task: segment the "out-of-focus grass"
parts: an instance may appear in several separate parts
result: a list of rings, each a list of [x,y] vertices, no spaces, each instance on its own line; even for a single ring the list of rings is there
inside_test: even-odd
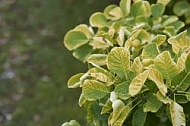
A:
[[[88,23],[89,16],[96,11],[103,11],[104,7],[111,3],[111,1],[93,0],[1,0],[0,3],[0,125],[9,126],[52,126],[61,125],[62,123],[71,119],[76,119],[84,125],[85,123],[85,111],[78,107],[77,101],[79,96],[80,90],[71,90],[67,88],[67,81],[69,77],[76,73],[85,71],[85,66],[81,63],[72,57],[71,52],[65,49],[62,43],[63,37],[68,30],[81,23]]]

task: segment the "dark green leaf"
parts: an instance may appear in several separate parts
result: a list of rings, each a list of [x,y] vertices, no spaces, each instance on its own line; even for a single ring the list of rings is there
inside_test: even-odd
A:
[[[156,3],[158,4],[154,4],[151,6],[151,10],[153,17],[157,18],[161,17],[164,12],[165,8],[165,6],[161,3]]]
[[[143,108],[144,112],[149,112],[149,111],[154,113],[158,111],[162,104],[162,102],[160,102],[157,98],[155,94],[149,94],[149,96],[146,103],[144,104]]]
[[[176,15],[181,16],[183,15],[189,11],[190,11],[190,4],[186,1],[178,1],[175,5],[173,10]]]
[[[143,111],[143,108],[141,107],[139,108],[135,111],[135,112],[133,116],[132,125],[135,126],[144,126],[144,124],[146,120],[147,113]]]
[[[188,100],[185,94],[176,94],[175,97],[175,101],[180,104],[184,104],[188,102]]]
[[[159,54],[158,49],[156,44],[152,43],[153,44],[150,44],[144,47],[143,51],[142,52],[142,57],[144,58],[148,58],[153,59]]]
[[[78,59],[84,62],[85,62],[90,55],[94,50],[91,48],[93,47],[87,44],[84,45],[78,48],[73,51],[73,56]]]
[[[131,84],[127,81],[126,81],[122,83],[117,85],[114,90],[114,91],[118,97],[124,100],[128,99],[130,97],[129,94],[129,90],[128,92],[129,88],[129,84]]]
[[[177,89],[175,90],[182,91],[186,91],[187,89],[190,85],[189,81],[190,83],[190,73],[188,74],[184,72],[179,73],[181,74],[176,75],[173,79],[171,83],[172,85],[173,86]]]

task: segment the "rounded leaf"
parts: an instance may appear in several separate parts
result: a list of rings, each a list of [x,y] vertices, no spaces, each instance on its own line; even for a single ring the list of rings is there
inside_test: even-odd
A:
[[[97,81],[93,80],[85,80],[83,85],[82,92],[82,93],[87,100],[91,101],[103,98],[103,97],[109,93],[109,91],[105,85]]]
[[[176,15],[181,16],[188,12],[189,10],[190,12],[190,4],[186,1],[181,1],[177,2],[174,6],[174,9],[173,10]]]
[[[70,31],[65,35],[64,40],[65,47],[69,50],[73,50],[87,43],[88,41],[88,39],[84,33],[80,31],[76,31],[72,30]]]
[[[85,24],[81,24],[77,26],[74,28],[74,30],[83,32],[86,36],[88,39],[92,38],[94,33],[93,29],[90,27],[89,27]]]
[[[168,51],[164,51],[155,58],[155,63],[154,61],[156,69],[160,72],[161,72],[164,78],[164,79],[171,80],[173,77],[179,73],[179,69],[177,65],[173,60],[171,57],[170,52]]]
[[[67,83],[68,87],[69,88],[76,88],[80,86],[81,82],[80,83],[80,79],[84,74],[85,73],[80,73],[78,74],[77,74],[73,76],[68,80],[68,85]]]
[[[119,5],[120,5],[121,10],[124,12],[124,16],[128,16],[130,14],[131,4],[131,0],[121,0]]]
[[[157,18],[161,17],[164,12],[165,8],[165,6],[161,3],[156,3],[158,4],[154,4],[151,6],[151,10],[153,17]]]
[[[109,14],[112,18],[110,19],[114,20],[117,20],[123,18],[123,13],[120,7],[116,7],[110,11]]]
[[[126,100],[130,97],[129,92],[129,84],[131,83],[126,81],[122,83],[117,85],[114,90],[114,91],[119,98],[125,100]]]
[[[131,14],[135,17],[143,15],[143,16],[148,17],[149,17],[151,13],[150,9],[150,5],[148,1],[139,1],[134,3],[133,3],[131,7]]]
[[[95,12],[97,13],[92,14],[89,21],[91,26],[94,27],[103,27],[107,26],[107,22],[108,23],[106,18],[103,13],[99,12]]]
[[[70,122],[66,122],[60,126],[80,126],[80,124],[75,120],[71,120]]]
[[[110,52],[108,55],[107,62],[108,69],[116,73],[121,76],[125,76],[127,71],[128,69],[129,71],[130,65],[130,54],[128,50],[123,47],[114,47]]]
[[[114,5],[110,5],[105,8],[103,12],[103,13],[106,17],[107,19],[111,19],[112,18],[109,14],[110,11],[117,7],[117,5],[116,5],[112,4]]]

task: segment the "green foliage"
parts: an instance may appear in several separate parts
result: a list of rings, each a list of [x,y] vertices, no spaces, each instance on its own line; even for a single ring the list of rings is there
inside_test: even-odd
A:
[[[189,104],[190,70],[190,38],[187,34],[187,31],[180,31],[186,24],[179,20],[178,16],[187,13],[187,6],[181,13],[177,16],[163,14],[169,1],[158,0],[157,3],[151,4],[147,1],[139,0],[121,0],[119,6],[113,5],[106,7],[103,13],[99,12],[93,14],[90,18],[90,23],[89,30],[82,31],[82,34],[92,33],[88,40],[89,41],[82,41],[93,48],[91,54],[86,55],[87,59],[86,60],[78,58],[80,60],[89,64],[89,71],[84,74],[78,74],[71,77],[68,84],[71,85],[82,88],[81,97],[79,103],[87,108],[87,119],[90,125],[120,126],[125,125],[142,126],[163,125],[184,126],[189,123],[190,115],[184,111],[183,106]],[[83,42],[77,42],[88,36],[81,36],[76,34],[72,37],[79,39],[75,41],[71,40],[67,41],[71,38],[66,35],[64,39],[64,43],[66,47],[71,44],[71,46],[67,48],[75,50]],[[182,7],[184,3],[177,3],[174,12],[178,12]],[[94,104],[101,110],[100,113],[95,112],[93,108]],[[74,28],[67,33],[77,32],[76,28]],[[150,114],[153,121],[150,121]],[[77,82],[74,84],[69,82]],[[97,114],[100,118],[96,118]]]

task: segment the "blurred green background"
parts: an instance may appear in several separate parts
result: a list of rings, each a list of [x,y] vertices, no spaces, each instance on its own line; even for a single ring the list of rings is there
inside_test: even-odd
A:
[[[63,37],[67,31],[82,23],[88,24],[89,15],[96,11],[102,11],[109,4],[114,2],[114,0],[109,0],[105,1],[99,0],[0,0],[0,126],[60,126],[63,122],[75,119],[84,125],[85,123],[85,111],[83,108],[79,108],[78,101],[80,90],[75,89],[75,90],[67,88],[67,80],[73,75],[80,72],[85,72],[86,66],[72,57],[72,54],[62,45]]]
[[[62,45],[63,38],[67,31],[82,23],[88,24],[88,19],[93,12],[102,11],[108,5],[112,3],[118,3],[119,0],[43,0],[0,0],[0,126],[59,126],[63,123],[72,119],[75,119],[83,125],[85,125],[85,116],[86,114],[84,109],[78,106],[78,101],[80,90],[78,89],[67,89],[67,80],[73,75],[77,73],[86,71],[86,65],[72,57],[72,54]],[[173,5],[177,0],[173,0],[166,10],[167,13],[171,14]],[[157,0],[148,0],[153,3]]]

